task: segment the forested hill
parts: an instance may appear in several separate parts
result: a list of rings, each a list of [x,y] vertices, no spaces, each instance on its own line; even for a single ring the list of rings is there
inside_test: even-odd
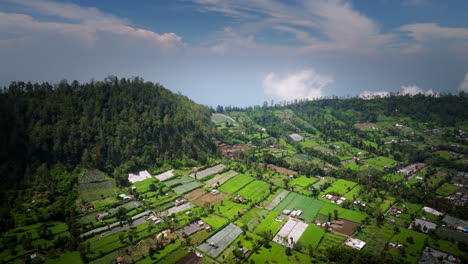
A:
[[[17,82],[12,83],[0,93],[0,135],[2,150],[0,158],[2,181],[2,188],[7,188],[22,183],[22,179],[32,177],[38,167],[58,165],[70,170],[79,165],[101,169],[118,178],[131,171],[144,168],[154,168],[166,162],[177,162],[181,165],[190,165],[196,160],[204,163],[206,158],[216,152],[216,146],[212,140],[214,129],[208,108],[197,104],[184,96],[175,94],[158,84],[146,82],[139,78],[117,80],[114,76],[101,81],[81,84],[75,81],[70,84],[65,81],[55,85]]]

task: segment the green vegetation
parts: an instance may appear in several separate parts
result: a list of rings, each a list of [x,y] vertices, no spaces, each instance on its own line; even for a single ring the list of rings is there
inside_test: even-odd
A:
[[[299,241],[303,246],[307,247],[311,246],[313,249],[317,248],[317,247],[325,234],[325,233],[324,229],[315,225],[309,225],[308,227],[301,237]]]
[[[302,215],[306,221],[311,222],[313,221],[318,213],[321,209],[324,204],[324,202],[292,192],[290,192],[273,210],[280,213],[284,210],[301,210],[303,211]]]
[[[221,192],[228,193],[233,193],[235,192],[255,179],[250,176],[245,174],[239,174],[229,180],[218,188]]]
[[[448,183],[444,183],[439,189],[437,189],[436,193],[439,195],[446,196],[450,195],[456,192],[460,187],[458,187]]]
[[[349,210],[333,204],[327,203],[326,203],[321,207],[320,212],[320,214],[326,215],[330,214],[334,215],[334,214],[335,209],[338,213],[340,219],[341,218],[360,223],[368,216],[366,213],[358,211]]]
[[[443,217],[423,212],[423,206],[431,207],[446,215],[466,220],[467,212],[465,189],[457,186],[466,185],[468,145],[464,139],[468,131],[468,98],[465,94],[436,96],[402,96],[365,100],[355,99],[328,99],[244,108],[218,106],[214,109],[196,104],[184,96],[174,94],[157,84],[145,83],[140,78],[119,80],[111,76],[104,81],[84,84],[62,82],[54,86],[15,83],[0,93],[2,112],[0,133],[5,144],[0,171],[5,176],[0,197],[0,262],[21,263],[35,252],[40,263],[110,263],[120,256],[133,263],[176,263],[194,256],[190,250],[210,241],[210,237],[233,222],[244,231],[217,256],[205,255],[199,262],[282,263],[417,263],[425,245],[454,255],[463,263],[468,262],[467,235],[443,221]],[[298,242],[289,249],[275,243],[271,240],[290,218],[310,223]],[[162,182],[154,178],[130,184],[126,175],[148,169],[153,175],[173,169],[174,176]],[[414,219],[423,217],[437,225],[437,231],[427,233],[406,229]],[[366,241],[365,249],[357,251],[343,244],[347,236],[333,231],[352,232],[352,237]],[[226,168],[218,174],[197,179],[188,175],[222,163]],[[325,193],[346,198],[337,203],[320,197]],[[287,216],[282,214],[286,210],[302,210],[301,216]],[[288,136],[295,132],[306,139],[299,142]],[[172,208],[182,211],[169,215],[161,213]],[[346,226],[349,222],[335,219],[346,219],[360,224]],[[314,220],[321,221],[325,226],[314,226]],[[329,221],[334,229],[326,229]],[[202,219],[210,228],[197,221]],[[277,197],[284,190],[285,196]]]

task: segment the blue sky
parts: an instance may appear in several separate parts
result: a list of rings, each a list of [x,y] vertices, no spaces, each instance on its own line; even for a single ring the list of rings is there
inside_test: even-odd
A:
[[[109,75],[124,77],[140,76],[149,81],[158,82],[175,92],[180,92],[201,104],[246,106],[261,104],[265,101],[278,101],[329,96],[371,96],[392,93],[412,94],[423,93],[427,94],[468,92],[468,1],[400,0],[349,1],[343,0],[286,0],[161,0],[156,1],[92,0],[50,1],[46,0],[0,0],[0,85],[7,85],[10,81],[57,82],[63,79],[81,81],[100,80]]]

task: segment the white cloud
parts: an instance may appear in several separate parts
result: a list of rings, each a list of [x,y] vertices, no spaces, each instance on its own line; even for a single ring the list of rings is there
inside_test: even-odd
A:
[[[401,93],[399,94],[413,96],[418,94],[427,95],[436,95],[437,97],[437,93],[435,93],[432,89],[426,90],[424,90],[415,85],[406,85],[401,86]]]
[[[457,39],[468,40],[468,28],[462,28],[442,27],[436,24],[432,23],[421,23],[419,24],[412,24],[401,26],[400,29],[401,31],[406,32],[413,38],[418,41],[425,41],[439,39]]]
[[[0,12],[0,33],[10,33],[15,35],[18,41],[28,37],[36,37],[45,34],[56,34],[69,37],[80,40],[87,45],[92,45],[105,34],[109,34],[113,36],[122,37],[126,40],[146,41],[151,45],[161,48],[172,48],[181,44],[181,37],[173,33],[169,33],[159,34],[155,32],[131,26],[128,21],[116,17],[102,12],[95,8],[86,8],[70,3],[61,3],[43,0],[8,0],[11,2],[32,11],[35,15],[38,14],[56,18],[55,21],[50,21],[38,20],[34,16],[24,14]],[[72,22],[64,22],[64,19],[74,21]]]
[[[466,75],[465,73],[464,80],[460,83],[459,87],[459,90],[464,92],[468,92],[468,72]]]
[[[359,97],[365,99],[370,99],[378,97],[382,98],[385,97],[389,97],[391,95],[390,92],[386,91],[364,91],[360,93]]]
[[[307,69],[280,77],[273,73],[267,74],[263,80],[263,84],[264,92],[281,100],[308,99],[319,98],[323,96],[323,88],[324,88],[335,81],[332,77],[318,74],[312,69]]]
[[[204,11],[219,12],[229,16],[235,16],[240,23],[238,27],[229,29],[236,32],[241,40],[269,30],[276,30],[291,33],[293,38],[301,42],[301,45],[288,47],[288,52],[299,52],[344,51],[356,53],[370,53],[391,45],[396,39],[396,35],[381,33],[377,24],[367,16],[354,10],[349,3],[339,0],[326,1],[328,0],[300,1],[290,4],[286,4],[272,0],[239,0],[235,1],[223,0],[192,0]],[[257,42],[253,41],[240,47],[245,50],[260,46]],[[273,53],[277,52],[279,44],[262,45]],[[236,49],[234,40],[229,48]],[[221,43],[227,42],[226,38],[222,38]],[[239,44],[245,44],[244,40]]]

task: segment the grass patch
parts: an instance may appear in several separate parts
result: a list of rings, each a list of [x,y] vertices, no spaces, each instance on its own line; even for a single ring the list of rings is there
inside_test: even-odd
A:
[[[254,180],[254,178],[248,175],[244,174],[239,174],[234,177],[230,179],[225,183],[218,188],[221,192],[228,193],[230,194],[235,192],[252,181]]]
[[[338,180],[331,185],[331,186],[321,193],[322,196],[322,194],[333,193],[338,193],[339,195],[343,195],[347,193],[352,190],[352,189],[358,184],[354,182],[341,179],[338,179]]]
[[[295,263],[299,264],[306,263],[310,263],[311,259],[308,255],[303,254],[296,251],[292,251],[292,255],[288,257],[285,253],[286,248],[280,245],[270,241],[270,248],[261,247],[258,251],[250,256],[248,261],[256,263],[267,263],[265,262],[274,263]]]
[[[220,228],[229,222],[230,221],[225,218],[221,217],[217,215],[209,215],[206,217],[202,217],[200,218],[204,221],[214,229],[218,229]]]
[[[259,202],[263,200],[270,194],[269,189],[269,184],[263,181],[255,180],[251,182],[238,192],[238,194],[250,200],[255,203]]]
[[[304,187],[306,187],[310,185],[311,184],[313,184],[319,180],[316,178],[309,178],[305,176],[301,176],[299,177],[294,179],[290,182],[290,186],[298,185]]]
[[[322,238],[325,234],[325,233],[324,229],[315,225],[309,225],[305,231],[300,238],[299,241],[303,246],[307,247],[312,246],[313,249],[317,248]]]
[[[46,260],[45,263],[48,264],[59,264],[63,263],[72,264],[80,264],[84,262],[81,259],[79,252],[75,251],[70,251],[72,252],[67,252],[58,256],[57,258],[51,258]]]
[[[456,192],[459,188],[459,187],[453,185],[448,183],[444,183],[441,187],[437,189],[436,194],[443,196],[447,196],[452,194]]]
[[[362,223],[362,219],[363,220],[368,216],[366,213],[347,209],[341,207],[333,204],[327,203],[325,203],[322,207],[319,213],[327,216],[330,212],[333,218],[334,214],[334,210],[338,210],[338,217],[359,223]]]

